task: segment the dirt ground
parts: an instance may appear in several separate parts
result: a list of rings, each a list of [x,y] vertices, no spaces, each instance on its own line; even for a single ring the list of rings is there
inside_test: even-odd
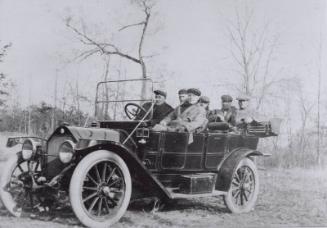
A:
[[[200,198],[189,200],[182,200],[176,201],[175,205],[170,206],[162,211],[151,213],[151,208],[149,204],[142,202],[132,204],[127,212],[120,222],[113,227],[117,228],[124,227],[270,227],[327,226],[327,170],[273,170],[260,170],[260,194],[254,211],[246,214],[230,214],[226,210],[221,197]],[[57,227],[80,227],[81,225],[75,217],[70,209],[59,211],[43,216],[32,219],[28,217],[24,218],[14,218],[8,215],[4,208],[0,204],[0,227]]]

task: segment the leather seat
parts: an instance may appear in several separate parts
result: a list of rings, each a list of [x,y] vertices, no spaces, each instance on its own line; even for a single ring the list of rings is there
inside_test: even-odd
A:
[[[229,130],[229,124],[225,122],[211,122],[207,124],[207,129],[208,127],[209,131],[217,131],[228,132]]]

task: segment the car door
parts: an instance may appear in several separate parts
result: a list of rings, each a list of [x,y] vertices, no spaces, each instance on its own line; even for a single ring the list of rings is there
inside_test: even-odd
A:
[[[169,132],[164,132],[163,135],[163,147],[161,153],[161,168],[164,169],[183,169],[185,165],[186,159],[187,146],[188,144],[189,134],[187,133]]]
[[[198,170],[202,169],[203,165],[203,160],[205,148],[206,135],[203,133],[199,133],[197,134],[193,134],[188,137],[192,137],[192,140],[189,139],[189,143],[187,148],[185,165],[184,169],[187,170]]]
[[[149,137],[149,141],[142,147],[141,151],[141,155],[140,155],[145,166],[150,170],[157,170],[160,156],[160,146],[162,134],[160,132],[156,132],[150,131]]]
[[[207,143],[207,148],[205,156],[205,160],[204,164],[206,169],[216,169],[219,163],[220,163],[224,156],[226,150],[227,142],[227,134],[223,133],[210,133],[208,134]]]

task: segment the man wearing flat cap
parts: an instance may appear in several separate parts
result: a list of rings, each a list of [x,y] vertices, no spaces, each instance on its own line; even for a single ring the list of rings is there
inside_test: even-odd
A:
[[[153,107],[153,111],[152,124],[153,125],[157,124],[165,117],[171,112],[174,110],[170,105],[166,103],[167,92],[160,90],[154,90],[155,98],[155,102]],[[151,102],[147,102],[142,106],[145,110],[149,110],[152,104]],[[144,116],[137,116],[136,119],[140,119]],[[144,113],[140,113],[140,115],[144,115]]]
[[[180,105],[157,125],[154,128],[154,130],[164,130],[182,132],[194,132],[205,124],[207,123],[206,114],[205,110],[198,102],[201,94],[200,90],[195,88],[187,89],[188,98],[189,99]]]
[[[249,105],[250,98],[246,95],[241,95],[236,98],[237,102],[238,100],[238,105],[239,107],[237,113],[237,117],[236,122],[237,126],[241,128],[245,126],[247,125],[245,124],[258,124],[258,122],[254,119],[258,119],[259,117],[259,116],[255,110],[250,108]]]
[[[209,111],[209,105],[210,101],[209,97],[205,96],[201,96],[199,99],[199,102],[197,102],[201,105],[200,106],[204,107],[207,112]]]
[[[179,99],[181,105],[182,104],[186,101],[187,101],[188,98],[187,89],[181,89],[178,91],[178,95]]]
[[[197,129],[196,133],[197,132],[201,132],[204,131],[207,127],[208,121],[209,107],[210,101],[209,97],[205,96],[202,96],[200,97],[198,102],[200,106],[204,108],[206,112],[206,118],[205,122],[202,126],[201,128]]]
[[[222,107],[221,109],[217,109],[210,111],[210,113],[208,115],[209,122],[225,122],[229,124],[232,127],[236,125],[236,121],[237,111],[235,107],[233,106],[232,105],[233,98],[229,95],[222,95],[221,98]]]

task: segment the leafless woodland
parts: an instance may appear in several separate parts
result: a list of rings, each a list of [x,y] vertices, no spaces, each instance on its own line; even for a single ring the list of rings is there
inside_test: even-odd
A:
[[[227,16],[221,13],[221,19],[224,23],[224,39],[230,44],[224,48],[230,53],[227,57],[230,61],[230,74],[224,81],[224,86],[233,94],[245,94],[251,97],[251,106],[255,115],[264,120],[274,117],[282,118],[281,134],[277,137],[262,140],[260,147],[266,152],[272,154],[271,158],[264,161],[264,166],[283,167],[303,167],[307,168],[326,165],[326,140],[327,128],[323,121],[327,110],[327,102],[324,97],[324,91],[321,87],[323,75],[322,68],[322,52],[324,44],[324,32],[320,30],[320,38],[312,41],[314,52],[311,75],[312,91],[309,96],[305,88],[305,82],[294,72],[290,73],[285,65],[277,60],[282,53],[283,45],[280,41],[283,37],[283,28],[274,25],[274,21],[268,18],[264,18],[252,7],[251,3],[239,4],[235,2],[232,15]],[[112,79],[113,75],[117,78],[124,79],[128,78],[125,68],[128,63],[140,69],[137,74],[139,78],[153,78],[163,85],[169,80],[174,80],[173,69],[160,69],[161,73],[156,75],[150,74],[148,69],[152,67],[152,63],[159,54],[147,44],[153,38],[153,34],[160,34],[165,28],[165,22],[160,21],[160,11],[157,6],[157,2],[149,0],[130,0],[125,3],[134,9],[136,18],[123,18],[124,24],[120,24],[112,20],[116,27],[101,30],[101,24],[95,28],[87,17],[68,11],[59,16],[66,34],[76,44],[66,53],[59,53],[62,57],[55,74],[60,74],[68,64],[71,67],[85,63],[91,59],[102,65],[102,74],[96,78],[104,81]],[[92,111],[83,107],[93,107],[94,98],[82,88],[78,79],[72,80],[59,92],[57,83],[53,84],[53,102],[40,102],[36,104],[22,104],[17,96],[17,83],[12,79],[12,75],[8,74],[0,68],[1,75],[0,79],[1,131],[30,134],[46,137],[51,133],[54,128],[63,122],[67,122],[74,125],[83,126],[94,119]],[[0,38],[0,66],[4,63],[15,47],[15,43]],[[121,43],[116,43],[114,36],[131,37],[133,50]],[[103,91],[104,96],[108,97],[110,93],[108,88]],[[211,23],[212,29],[215,30],[215,24]],[[219,51],[219,47],[211,47],[215,50]],[[102,109],[107,110],[107,106]]]

